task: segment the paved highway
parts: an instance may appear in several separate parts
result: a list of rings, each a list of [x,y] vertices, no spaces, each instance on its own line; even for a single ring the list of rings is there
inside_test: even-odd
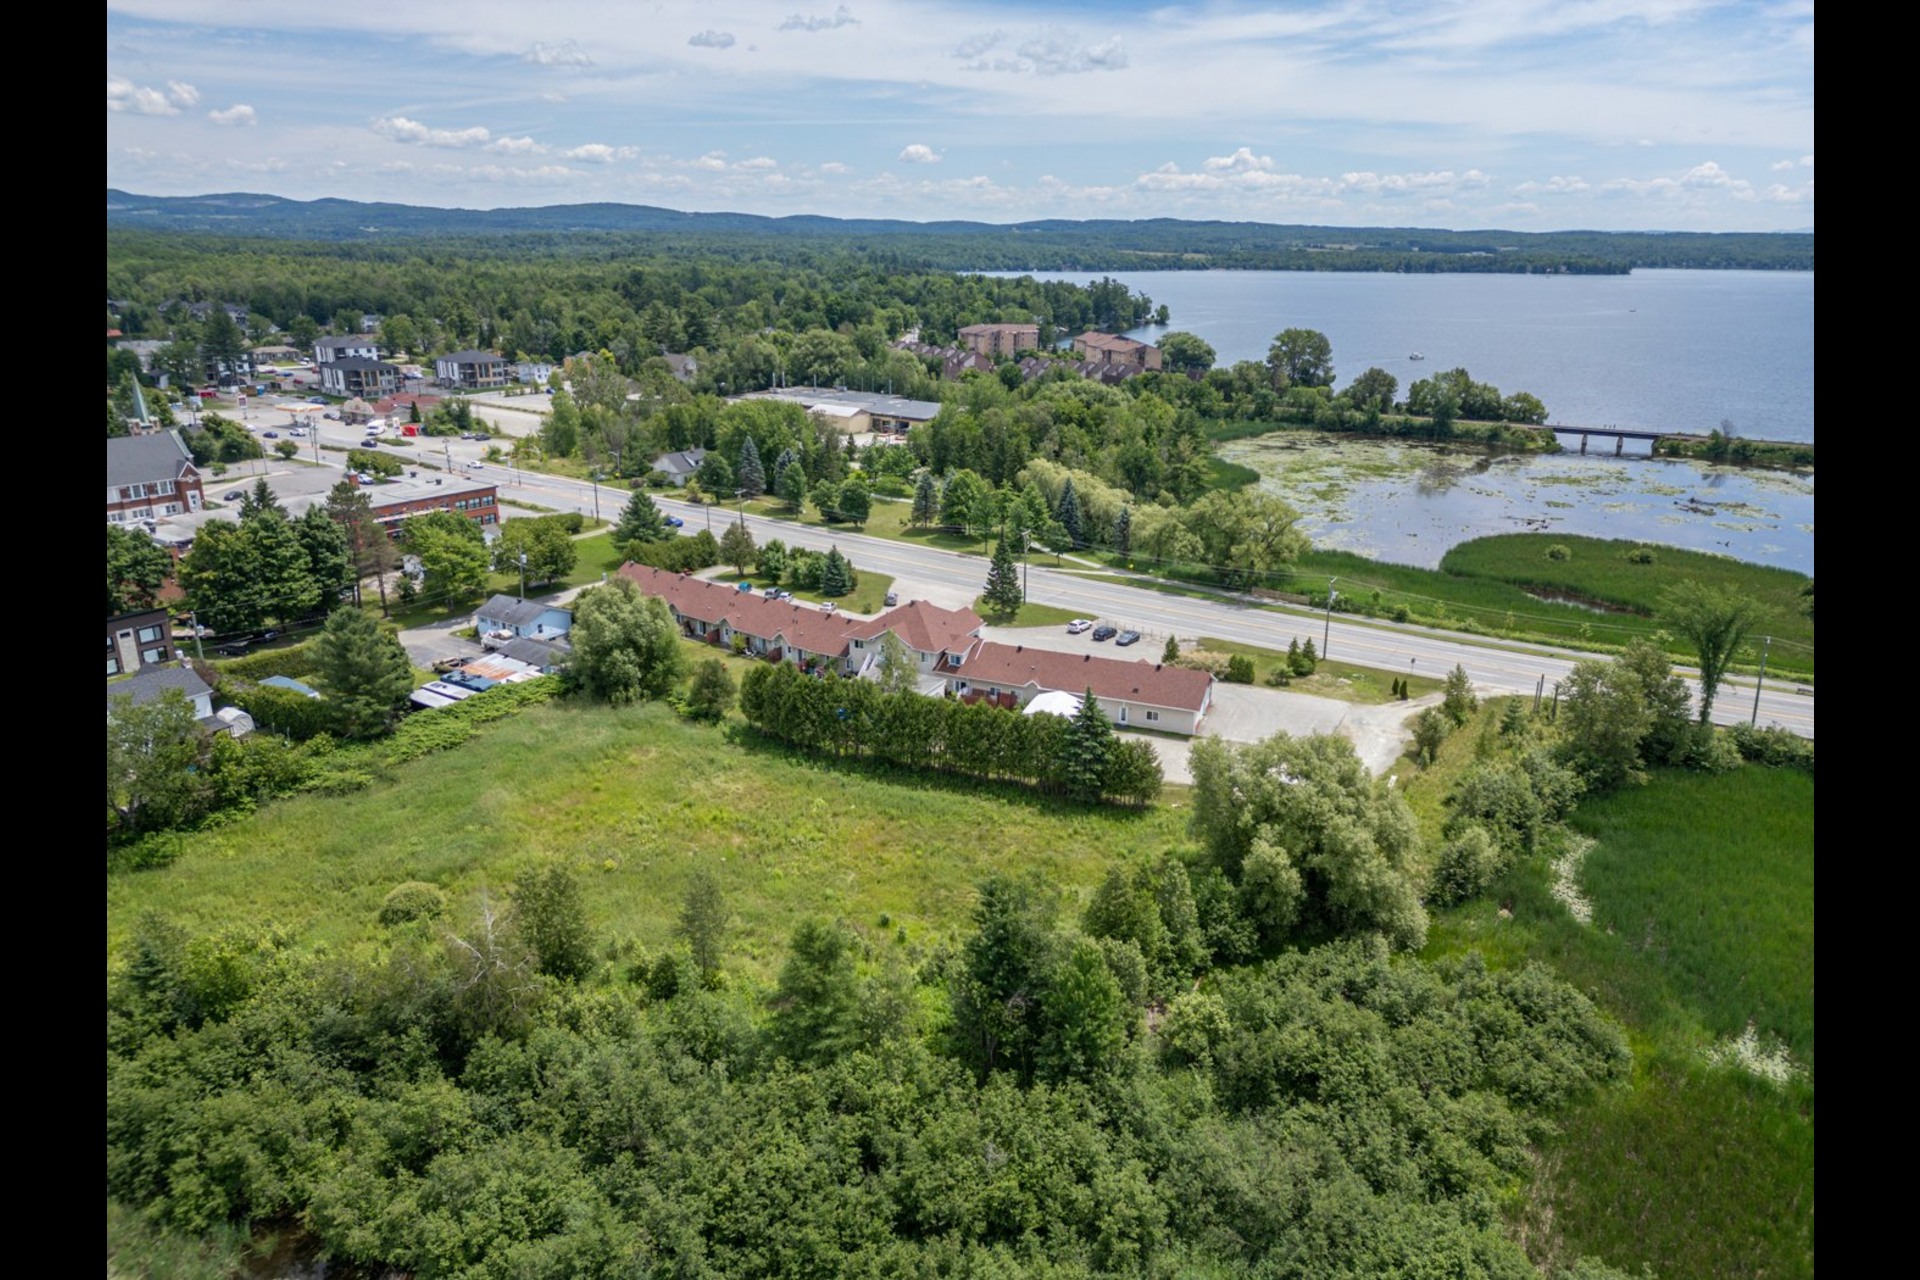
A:
[[[1583,654],[1550,647],[1487,642],[1425,628],[1345,618],[1302,609],[1262,607],[1229,599],[1206,599],[1166,594],[1119,583],[1099,582],[1036,563],[1029,567],[1028,599],[1161,637],[1171,632],[1189,640],[1205,635],[1284,651],[1292,638],[1311,638],[1334,658],[1390,671],[1438,677],[1460,663],[1482,693],[1532,694],[1543,680],[1547,698]],[[918,596],[949,605],[966,604],[981,592],[986,570],[984,558],[839,530],[833,531],[750,515],[745,518],[758,543],[777,537],[790,545],[822,550],[836,543],[856,564],[894,577],[904,598]],[[489,464],[477,473],[500,483],[502,495],[551,507],[593,513],[593,485]],[[1797,693],[1794,685],[1769,681],[1760,698],[1759,724],[1779,724],[1804,737],[1813,738],[1813,695]],[[1713,715],[1717,723],[1745,722],[1753,711],[1753,680],[1745,676],[1721,686]],[[656,493],[657,504],[686,520],[685,534],[738,518],[731,510],[704,508]],[[603,518],[616,519],[629,491],[603,484],[597,497]]]

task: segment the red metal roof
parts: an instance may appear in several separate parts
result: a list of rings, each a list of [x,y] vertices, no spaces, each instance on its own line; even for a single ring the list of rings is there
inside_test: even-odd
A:
[[[1131,661],[985,642],[962,664],[942,668],[943,674],[955,675],[973,682],[1014,687],[1028,686],[1080,694],[1090,687],[1097,697],[1198,712],[1204,707],[1213,678],[1206,672],[1137,660]]]

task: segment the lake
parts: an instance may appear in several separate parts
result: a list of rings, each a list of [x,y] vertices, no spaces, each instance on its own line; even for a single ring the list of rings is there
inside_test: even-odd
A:
[[[1218,445],[1219,457],[1251,467],[1260,474],[1259,488],[1283,497],[1302,512],[1301,527],[1318,547],[1350,551],[1380,560],[1431,568],[1456,543],[1496,533],[1545,532],[1636,540],[1678,546],[1813,574],[1813,476],[1721,466],[1702,462],[1553,454],[1498,454],[1467,448],[1288,430]]]
[[[1215,347],[1219,364],[1264,359],[1274,334],[1290,326],[1320,330],[1331,340],[1337,389],[1374,365],[1398,378],[1402,399],[1412,381],[1459,366],[1507,394],[1526,390],[1542,399],[1554,424],[1643,428],[1704,433],[1728,419],[1742,436],[1799,441],[1814,440],[1814,286],[1811,272],[1638,270],[1622,276],[1574,276],[1255,271],[1032,273],[1036,278],[1084,283],[1107,275],[1169,307],[1173,329],[1193,332]],[[1131,334],[1150,343],[1167,330],[1148,326]]]

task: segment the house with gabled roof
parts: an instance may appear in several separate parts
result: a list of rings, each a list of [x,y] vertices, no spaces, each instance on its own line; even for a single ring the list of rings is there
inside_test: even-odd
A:
[[[985,698],[1000,704],[1027,705],[1044,692],[1057,691],[1079,696],[1091,689],[1104,713],[1118,726],[1193,735],[1211,704],[1213,677],[1206,672],[1140,660],[1132,661],[993,642],[981,642],[959,663],[943,664],[939,672],[953,696],[965,699]]]
[[[1090,331],[1073,339],[1072,348],[1075,354],[1091,364],[1113,366],[1134,372],[1157,371],[1162,367],[1162,355],[1157,347],[1122,336]]]
[[[200,474],[178,429],[107,439],[107,521],[114,523],[158,519],[203,509],[204,497]]]

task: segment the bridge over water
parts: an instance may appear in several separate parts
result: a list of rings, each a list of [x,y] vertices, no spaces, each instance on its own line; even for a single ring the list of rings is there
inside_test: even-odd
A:
[[[1614,440],[1614,456],[1624,456],[1624,444],[1630,440],[1648,442],[1648,457],[1656,454],[1660,440],[1706,443],[1710,437],[1696,433],[1624,428],[1548,425],[1534,429],[1551,432],[1555,437],[1579,437],[1579,453],[1586,454],[1589,450],[1589,439],[1595,437]],[[1813,449],[1812,442],[1793,442],[1756,439],[1750,440],[1753,445]]]

